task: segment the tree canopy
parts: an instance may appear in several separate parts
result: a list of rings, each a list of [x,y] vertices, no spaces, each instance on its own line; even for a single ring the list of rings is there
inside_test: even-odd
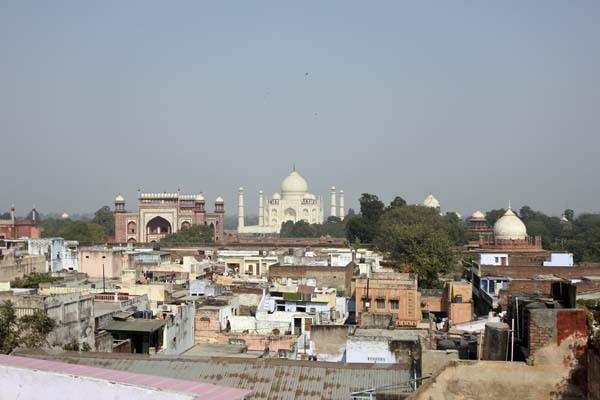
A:
[[[56,325],[55,321],[47,316],[42,310],[35,310],[32,315],[27,315],[17,318],[16,311],[14,305],[11,301],[7,300],[0,303],[0,353],[4,354],[8,354],[17,347],[37,348],[43,346],[47,336],[54,328]]]
[[[444,218],[440,217],[436,210],[422,206],[410,205],[408,206],[390,208],[381,216],[375,239],[375,244],[378,249],[388,254],[391,259],[399,265],[406,265],[410,271],[418,274],[420,286],[426,288],[439,287],[439,274],[450,272],[457,264],[457,255],[453,243],[448,234],[449,223]]]
[[[346,230],[346,237],[351,242],[359,241],[362,243],[372,243],[375,237],[379,220],[379,219],[386,209],[384,203],[375,195],[363,193],[359,199],[360,209],[360,215],[354,216],[348,219]]]
[[[103,227],[105,231],[107,236],[114,236],[114,225],[115,223],[114,214],[109,206],[103,206],[95,212],[94,217],[91,222]]]
[[[209,244],[213,242],[214,233],[212,226],[195,224],[186,229],[182,229],[177,232],[168,235],[160,240],[161,244]]]
[[[42,229],[42,233],[43,237],[61,237],[67,240],[75,240],[81,243],[102,243],[114,235],[114,215],[108,206],[102,206],[94,215],[93,220],[85,219],[81,219],[77,220],[47,217],[43,218],[39,224]]]
[[[342,220],[338,217],[331,216],[322,224],[310,224],[305,221],[298,221],[294,223],[293,221],[288,221],[282,224],[280,235],[282,237],[307,237],[314,238],[328,235],[332,237],[343,238],[346,234],[346,223],[347,219]]]

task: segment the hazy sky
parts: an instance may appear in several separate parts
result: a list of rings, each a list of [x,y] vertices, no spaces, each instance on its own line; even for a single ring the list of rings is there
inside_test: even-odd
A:
[[[3,1],[0,7],[0,210],[7,210],[13,202],[23,215],[34,203],[41,212],[88,212],[111,202],[120,191],[134,209],[136,190],[202,192],[211,202],[219,194],[225,198],[227,213],[236,213],[237,187],[246,187],[247,214],[256,214],[258,190],[274,193],[293,165],[308,179],[310,190],[327,198],[328,186],[346,189],[346,203],[355,208],[361,192],[377,193],[386,203],[397,194],[412,202],[421,202],[430,191],[438,197],[444,210],[474,211],[525,204],[558,215],[567,205],[577,211],[600,212],[600,1],[414,1],[236,1],[151,2],[147,1]]]

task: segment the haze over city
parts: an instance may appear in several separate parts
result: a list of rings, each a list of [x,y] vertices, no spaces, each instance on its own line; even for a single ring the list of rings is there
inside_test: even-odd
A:
[[[35,204],[40,212],[86,213],[110,204],[119,192],[133,208],[138,187],[147,192],[203,192],[210,202],[221,194],[228,214],[235,214],[238,187],[246,188],[247,215],[257,210],[258,189],[272,195],[293,166],[308,179],[311,191],[326,198],[331,185],[345,190],[347,207],[358,208],[357,200],[362,192],[374,193],[387,202],[397,195],[418,204],[431,192],[440,200],[444,211],[456,210],[466,215],[475,210],[527,205],[558,216],[567,207],[579,212],[600,212],[599,159],[596,154],[599,147],[600,53],[596,51],[600,28],[600,4],[594,1],[562,2],[443,3],[367,2],[180,2],[176,5],[141,2],[45,2],[15,1],[0,6],[0,127],[3,135],[0,147],[0,211],[7,211],[12,203],[22,215]]]

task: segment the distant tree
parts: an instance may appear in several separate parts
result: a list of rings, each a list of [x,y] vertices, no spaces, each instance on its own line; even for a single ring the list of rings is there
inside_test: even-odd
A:
[[[347,213],[345,217],[345,218],[349,218],[355,216],[356,214],[355,210],[353,208],[349,208]]]
[[[63,279],[58,277],[54,277],[48,273],[40,273],[34,272],[21,278],[17,278],[11,282],[11,287],[18,288],[39,288],[40,283],[45,283],[58,281]]]
[[[363,193],[359,200],[361,215],[366,218],[372,221],[377,221],[384,211],[385,207],[384,203],[380,200],[379,200],[378,196],[366,193]]]
[[[95,212],[92,222],[99,225],[103,227],[106,233],[106,236],[113,237],[114,235],[114,224],[115,226],[114,214],[109,206],[103,206]]]
[[[397,196],[391,201],[389,208],[400,207],[406,206],[407,204],[407,202],[402,198],[403,197]]]
[[[10,212],[5,212],[0,214],[0,219],[7,220],[5,219],[10,219],[11,217],[11,216]]]
[[[467,243],[467,239],[465,227],[462,221],[455,212],[448,212],[445,216],[441,217],[446,224],[446,230],[451,241],[456,245],[463,245]]]
[[[214,232],[212,226],[195,224],[190,226],[190,228],[173,233],[161,239],[160,244],[209,244],[213,242]]]
[[[439,275],[452,271],[457,266],[457,255],[452,242],[448,234],[448,223],[434,209],[411,205],[409,206],[392,208],[385,212],[381,218],[375,241],[377,248],[388,254],[390,258],[399,265],[407,264],[412,272],[418,273],[419,278],[419,285],[424,288],[440,287]]]
[[[33,348],[41,347],[44,343],[48,334],[55,328],[56,324],[54,320],[49,317],[41,310],[35,310],[32,315],[27,315],[17,318],[14,305],[11,301],[7,300],[0,304],[0,352],[4,354],[8,354],[18,346]]]
[[[573,222],[575,218],[575,215],[574,210],[570,209],[565,209],[563,213],[563,214],[568,221]]]
[[[106,232],[103,226],[91,222],[83,221],[65,221],[59,229],[56,236],[69,240],[75,240],[84,243],[101,243],[106,241]]]
[[[493,226],[497,220],[503,216],[506,212],[508,210],[501,208],[503,209],[495,209],[491,210],[486,213],[486,217],[487,223],[491,226]]]
[[[362,243],[371,243],[374,238],[379,220],[385,209],[384,203],[375,195],[363,193],[359,201],[360,205],[361,215],[348,218],[346,226],[346,238],[351,242],[358,240]]]
[[[331,222],[338,223],[342,221],[339,217],[335,216],[329,216],[326,221],[327,222]]]
[[[12,350],[18,346],[19,339],[16,312],[13,303],[7,300],[0,303],[0,353],[5,354],[9,354]]]
[[[19,331],[21,336],[20,345],[29,348],[38,348],[44,345],[47,335],[55,328],[56,323],[52,318],[48,317],[44,311],[38,309],[31,315],[24,315],[19,320]]]

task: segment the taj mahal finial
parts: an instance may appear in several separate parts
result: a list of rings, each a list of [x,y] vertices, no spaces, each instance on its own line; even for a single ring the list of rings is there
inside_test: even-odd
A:
[[[511,202],[509,199],[508,204],[508,209],[511,210]]]

